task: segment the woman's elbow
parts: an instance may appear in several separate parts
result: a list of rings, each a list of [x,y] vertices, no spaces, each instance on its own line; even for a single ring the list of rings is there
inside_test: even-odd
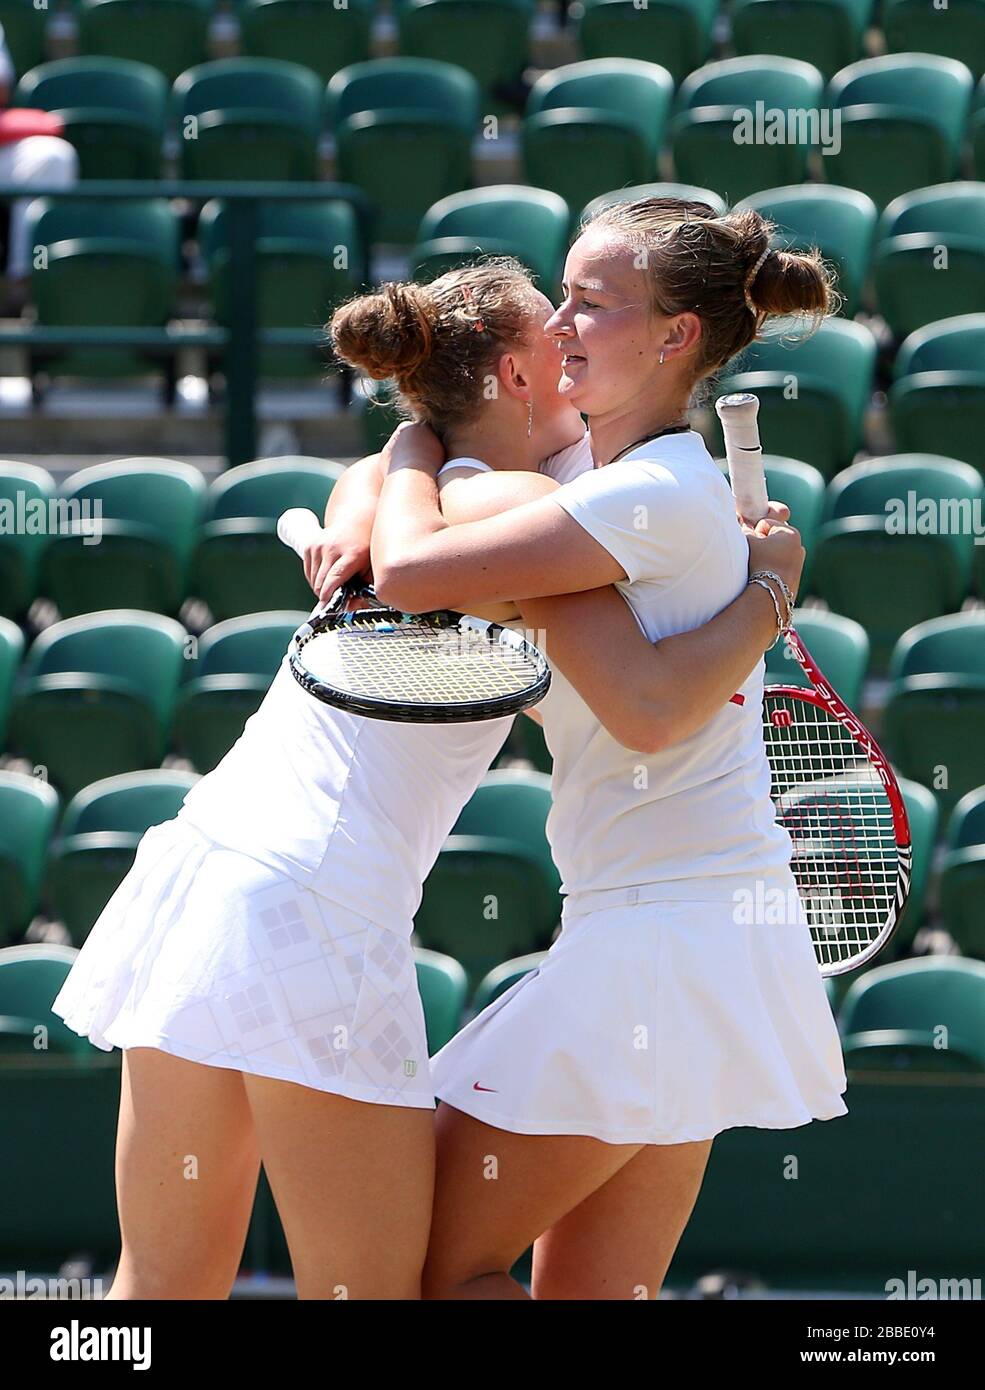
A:
[[[408,613],[420,613],[430,611],[440,605],[432,601],[426,581],[423,577],[419,566],[395,558],[378,565],[374,563],[374,587],[377,598],[390,607]]]
[[[609,710],[604,721],[607,731],[619,744],[630,751],[650,755],[664,751],[673,741],[665,721],[651,711],[638,710],[622,713]]]

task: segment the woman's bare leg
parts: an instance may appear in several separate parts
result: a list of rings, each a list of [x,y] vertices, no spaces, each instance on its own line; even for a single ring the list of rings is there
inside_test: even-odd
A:
[[[357,1101],[293,1084],[250,1075],[244,1077],[266,1171],[288,1242],[299,1299],[418,1299],[430,1224],[434,1177],[434,1110]]]
[[[152,1048],[132,1048],[124,1051],[116,1159],[117,1196],[123,1251],[108,1299],[226,1299],[238,1272],[253,1204],[259,1168],[259,1154],[242,1075],[235,1071],[189,1062]]]

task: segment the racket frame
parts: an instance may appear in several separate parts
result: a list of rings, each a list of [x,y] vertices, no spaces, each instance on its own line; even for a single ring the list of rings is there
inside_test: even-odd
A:
[[[909,895],[912,867],[912,845],[908,814],[898,781],[888,760],[867,728],[830,686],[794,628],[790,626],[784,635],[789,649],[811,683],[809,687],[773,683],[764,687],[764,717],[768,717],[765,702],[770,697],[804,701],[824,710],[844,727],[864,752],[868,761],[875,769],[886,792],[890,807],[897,852],[897,880],[888,919],[879,933],[864,949],[842,961],[817,962],[821,973],[825,977],[848,973],[864,965],[882,950],[896,931]]]

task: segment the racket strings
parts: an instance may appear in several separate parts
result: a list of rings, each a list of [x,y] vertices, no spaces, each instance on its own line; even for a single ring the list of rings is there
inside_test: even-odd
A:
[[[897,892],[899,860],[891,802],[877,771],[854,736],[832,715],[808,700],[766,692],[764,703],[764,733],[772,774],[772,792],[779,819],[791,837],[793,848],[791,865],[807,915],[819,963],[823,966],[860,953],[880,936],[893,912]]]
[[[427,705],[490,700],[519,695],[543,676],[543,659],[521,645],[489,637],[484,630],[412,619],[396,623],[357,614],[340,626],[317,634],[305,642],[299,654],[306,670],[319,682],[359,697],[398,703]]]

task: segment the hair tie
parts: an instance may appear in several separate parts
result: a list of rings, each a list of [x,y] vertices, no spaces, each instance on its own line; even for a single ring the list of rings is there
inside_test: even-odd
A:
[[[750,291],[757,275],[765,261],[772,253],[772,248],[768,246],[754,264],[744,283],[744,297],[747,308],[755,315],[759,312],[752,300]]]
[[[479,313],[472,288],[468,286],[462,286],[461,289],[468,308],[476,313],[476,317],[471,325],[472,331],[485,331],[485,325]]]

